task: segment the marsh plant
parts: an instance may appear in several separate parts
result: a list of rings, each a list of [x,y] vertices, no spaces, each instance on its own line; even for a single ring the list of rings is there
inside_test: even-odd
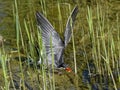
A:
[[[120,37],[119,16],[119,12],[116,16],[116,21],[112,25],[108,15],[108,7],[106,11],[98,4],[100,3],[96,4],[96,8],[94,10],[89,4],[86,8],[86,24],[81,27],[83,28],[77,27],[79,28],[73,28],[77,30],[77,36],[73,30],[72,33],[72,37],[71,44],[72,48],[70,48],[70,49],[72,53],[70,60],[71,58],[72,60],[68,62],[72,62],[73,72],[74,74],[72,78],[77,77],[77,79],[72,81],[71,77],[67,80],[70,80],[74,85],[74,89],[79,89],[77,90],[84,89],[83,88],[80,82],[82,82],[81,78],[81,74],[84,70],[82,72],[81,68],[87,68],[86,67],[87,65],[88,77],[90,78],[90,82],[87,81],[87,86],[86,84],[87,89],[91,89],[92,88],[92,84],[90,83],[95,83],[99,82],[99,85],[97,85],[98,90],[99,89],[103,89],[102,85],[106,82],[107,79],[108,83],[108,89],[114,88],[116,90],[119,88],[120,78]],[[60,86],[57,86],[56,80],[60,81],[58,80],[60,79],[56,78],[54,65],[53,63],[52,66],[52,73],[48,69],[50,68],[43,64],[42,63],[39,67],[38,62],[38,61],[43,60],[46,58],[45,52],[45,48],[43,44],[41,34],[38,29],[36,21],[35,14],[36,12],[34,7],[29,5],[30,15],[33,14],[33,16],[26,15],[26,17],[21,19],[20,16],[20,11],[18,3],[20,4],[21,3],[16,0],[15,1],[13,5],[13,20],[15,25],[16,39],[16,43],[18,54],[18,58],[20,72],[19,77],[19,83],[18,87],[21,88],[26,89],[34,89],[36,88],[42,90],[55,90]],[[4,85],[0,87],[4,90],[4,89],[9,90],[10,85],[12,84],[13,88],[16,89],[16,83],[17,83],[13,77],[14,73],[12,74],[12,72],[9,66],[10,64],[7,65],[7,61],[12,60],[10,59],[14,60],[3,50],[1,50],[0,53],[0,60],[2,68],[4,79]],[[58,11],[58,23],[60,24],[59,29],[60,34],[63,33],[64,21],[64,19],[62,13],[61,7],[66,7],[69,12],[70,13],[72,9],[72,5],[68,3],[60,3],[59,0],[58,0],[57,5],[57,10],[54,12]],[[49,16],[47,8],[47,1],[45,0],[40,0],[40,5],[41,11],[46,17],[50,17]],[[77,17],[77,22],[75,25],[81,26],[81,22],[80,22],[82,18],[80,18],[83,13],[79,13]],[[82,57],[78,58],[78,50],[76,50],[80,48],[82,48]],[[54,63],[54,56],[52,52],[52,62]],[[91,61],[94,66],[95,67],[91,69],[91,65],[90,67]],[[75,39],[79,38],[78,41],[79,46],[76,44],[77,40]],[[71,73],[69,75],[67,72],[67,76],[70,77]],[[80,8],[79,2],[78,4],[78,8]],[[55,23],[53,23],[53,26],[55,26]],[[88,47],[85,45],[89,44]],[[23,53],[24,55],[24,61],[23,58]],[[10,79],[10,81],[8,77],[12,78]],[[95,82],[96,79],[100,79],[96,81]],[[11,73],[8,73],[8,71],[11,72]],[[82,38],[78,37],[81,36]],[[51,1],[54,2],[54,0]],[[75,37],[78,36],[77,38]],[[89,47],[89,52],[88,50]],[[72,58],[73,55],[73,60]]]
[[[108,18],[109,17],[105,14],[106,13],[102,11],[101,6],[97,5],[96,14],[97,20],[95,23],[93,20],[93,15],[92,15],[93,13],[91,8],[89,6],[88,8],[88,12],[87,19],[89,27],[89,35],[88,33],[91,42],[92,52],[91,51],[91,56],[94,61],[96,70],[96,74],[99,73],[101,75],[110,77],[112,80],[112,82],[114,86],[115,90],[117,90],[117,87],[115,79],[114,74],[114,70],[116,69],[115,73],[116,72],[118,72],[115,76],[117,76],[119,78],[120,73],[119,70],[120,65],[119,61],[120,53],[120,46],[117,44],[115,43],[119,43],[120,36],[118,22],[119,24],[118,20],[118,16],[116,22],[116,26],[112,25],[110,25]],[[114,36],[116,32],[116,37],[114,37]]]

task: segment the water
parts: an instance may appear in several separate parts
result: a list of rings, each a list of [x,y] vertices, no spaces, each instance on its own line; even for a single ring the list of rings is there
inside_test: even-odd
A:
[[[3,10],[3,6],[4,7],[1,3],[0,5],[0,30],[4,30],[5,29],[5,25],[4,27],[2,23],[3,22],[3,18],[6,16]]]
[[[72,40],[69,44],[66,50],[65,51],[65,62],[73,68],[73,72],[69,73],[62,71],[62,75],[59,75],[55,74],[55,78],[56,90],[76,90],[78,87],[78,90],[90,90],[88,89],[95,90],[114,90],[113,83],[110,75],[105,74],[106,72],[103,74],[99,74],[97,71],[96,66],[94,63],[94,59],[92,63],[91,61],[91,57],[92,59],[91,52],[91,47],[89,39],[89,36],[85,36],[84,39],[82,34],[88,32],[88,24],[86,20],[87,10],[87,5],[91,5],[91,8],[92,6],[94,11],[96,8],[96,2],[93,3],[91,0],[91,2],[83,0],[82,0],[78,2],[80,11],[78,15],[75,25],[74,32],[76,51],[77,62],[78,76],[77,80],[74,71],[74,61],[73,63],[74,58],[73,55]],[[75,4],[73,1],[74,0],[68,1],[61,0],[62,4],[61,3],[61,8],[62,20],[59,20],[58,4],[56,0],[54,0],[46,1],[46,3],[45,7],[40,4],[40,0],[38,0],[32,1],[32,3],[27,1],[27,0],[22,1],[18,1],[19,7],[18,5],[21,25],[23,31],[24,31],[24,19],[26,20],[28,24],[32,21],[33,21],[33,26],[37,26],[36,25],[34,14],[35,14],[34,11],[42,11],[42,7],[45,11],[46,8],[47,16],[47,17],[50,21],[55,27],[57,31],[58,32],[63,35],[64,30],[61,30],[61,28],[64,28],[69,14],[68,10],[68,6],[63,6],[67,4],[65,3],[70,3],[73,8]],[[19,57],[18,53],[10,53],[13,49],[17,50],[16,43],[15,23],[13,17],[13,9],[12,4],[13,6],[13,1],[3,0],[5,1],[0,1],[5,3],[1,4],[0,5],[0,34],[2,34],[7,40],[9,42],[7,52],[9,52],[15,59],[16,60],[11,61],[12,72],[14,72],[19,71],[19,67],[18,60],[16,61]],[[33,67],[25,71],[26,79],[26,87],[37,88],[38,88],[38,80],[36,71]],[[113,74],[116,78],[115,80],[117,84],[118,90],[119,90],[120,86],[120,82],[118,79],[120,76],[119,77],[120,67],[117,71],[115,67],[115,70],[113,70]],[[22,61],[27,60],[27,59],[24,54],[22,48],[21,50],[22,56],[21,54]],[[82,51],[84,51],[83,47],[85,47],[87,55],[88,55],[86,60],[84,56],[84,52],[80,53]],[[115,17],[114,14],[110,14],[110,19]],[[118,10],[112,11],[108,12],[111,13],[117,13]],[[40,86],[43,87],[42,80],[40,80]],[[60,27],[60,22],[63,22],[63,27]],[[2,74],[2,70],[0,67],[0,77]],[[115,4],[109,2],[110,4],[111,5],[116,6],[117,4],[113,5]],[[0,85],[4,85],[1,83],[4,81],[0,80],[1,81]],[[93,20],[96,20],[96,17],[94,16]],[[85,42],[81,41],[85,39]],[[89,61],[89,63],[87,63],[87,59]],[[19,84],[15,86],[19,87]],[[89,65],[89,70],[88,68],[87,64],[88,65]],[[16,73],[19,75],[20,72]],[[25,32],[24,34],[24,36],[26,36]],[[78,84],[75,83],[78,81]],[[104,3],[102,3],[103,5],[104,7]],[[27,41],[25,37],[24,40],[26,40]],[[113,8],[116,9],[118,8]]]

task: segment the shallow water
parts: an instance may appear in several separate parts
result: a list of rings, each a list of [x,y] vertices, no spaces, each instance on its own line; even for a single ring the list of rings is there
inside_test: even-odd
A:
[[[74,36],[76,52],[77,64],[78,73],[79,74],[75,75],[74,70],[74,61],[73,63],[74,58],[73,54],[72,39],[71,41],[66,49],[65,54],[65,62],[69,64],[73,69],[73,72],[69,73],[62,71],[62,75],[56,74],[55,75],[55,82],[56,90],[89,90],[87,89],[96,90],[114,90],[113,84],[110,76],[99,74],[97,72],[94,62],[90,62],[93,61],[91,55],[91,44],[89,38],[89,36],[83,36],[83,33],[87,33],[88,26],[86,18],[87,12],[87,5],[92,7],[93,11],[94,12],[95,12],[97,3],[101,5],[103,9],[103,13],[107,4],[110,8],[108,12],[110,23],[110,25],[115,23],[117,13],[119,18],[120,14],[120,5],[119,0],[113,1],[115,0],[107,1],[103,1],[92,0],[94,1],[86,0],[77,1],[71,0],[60,0],[60,1],[62,20],[59,19],[58,4],[59,3],[55,0],[46,0],[45,4],[46,5],[42,7],[42,5],[39,0],[30,1],[24,0],[25,1],[20,0],[22,1],[18,1],[18,9],[20,21],[22,29],[24,33],[24,25],[23,20],[26,19],[28,24],[32,21],[34,26],[32,27],[36,27],[35,16],[34,18],[35,12],[36,11],[42,11],[40,12],[46,11],[47,13],[47,17],[59,33],[63,39],[64,28],[69,14],[68,4],[70,4],[72,8],[71,9],[77,4],[78,4],[79,8],[79,12],[75,25]],[[16,42],[15,23],[13,14],[13,10],[14,0],[0,0],[1,4],[0,5],[0,33],[6,40],[5,47],[6,52],[10,54],[14,60],[10,61],[11,67],[13,74],[14,79],[19,82],[20,79],[15,76],[17,73],[18,77],[20,72],[14,73],[19,70],[19,64],[17,60],[15,59],[18,59],[18,55],[16,47]],[[42,77],[41,76],[37,77],[38,71],[36,74],[36,70],[33,69],[35,68],[30,68],[27,70],[31,75],[32,73],[32,80],[30,75],[26,72],[24,72],[27,78],[25,78],[26,82],[27,83],[29,88],[33,88],[33,90],[38,90],[39,84],[38,78]],[[118,79],[119,77],[116,70],[113,70],[113,73],[115,73],[116,81],[118,89],[119,90],[120,88],[120,83]],[[84,46],[86,49],[87,57],[89,60],[89,65],[86,60],[85,62],[84,53]],[[21,56],[23,61],[27,60],[26,59],[25,55],[23,54],[21,49]],[[3,86],[4,84],[3,85],[4,80],[0,78],[0,85]],[[25,42],[26,41],[27,41],[26,35],[27,34],[23,33]],[[96,17],[93,12],[93,21],[95,21]],[[0,76],[2,76],[2,70],[0,67]],[[43,83],[41,79],[40,81],[40,86],[43,87],[41,83]],[[88,69],[87,63],[88,64],[90,68]],[[26,83],[26,85],[27,88],[27,84]]]

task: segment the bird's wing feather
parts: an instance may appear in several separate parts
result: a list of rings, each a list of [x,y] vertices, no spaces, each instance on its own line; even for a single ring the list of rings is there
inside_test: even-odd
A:
[[[53,27],[50,23],[41,13],[37,12],[36,15],[38,26],[40,31],[42,35],[42,39],[44,46],[45,44],[46,49],[46,53],[50,53],[51,51],[51,47],[50,49],[51,45],[54,52],[58,50],[54,50],[56,49],[63,46],[63,43],[57,32],[55,31]]]
[[[65,41],[64,39],[65,45],[66,47],[68,43],[69,42],[71,37],[72,31],[71,31],[74,24],[75,19],[78,12],[78,6],[75,6],[75,7],[69,17],[66,25],[66,29],[64,35]]]

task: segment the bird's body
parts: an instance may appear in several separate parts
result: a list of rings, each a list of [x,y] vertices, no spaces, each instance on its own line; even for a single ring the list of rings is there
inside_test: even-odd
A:
[[[57,68],[64,67],[62,68],[67,68],[67,66],[64,62],[63,55],[64,57],[63,53],[64,55],[64,50],[70,40],[71,35],[72,31],[71,32],[76,16],[78,12],[78,7],[76,6],[73,10],[71,14],[68,19],[66,26],[66,29],[64,35],[64,41],[62,41],[62,40],[58,34],[55,30],[53,26],[50,23],[42,14],[37,12],[36,15],[37,20],[38,24],[38,27],[41,33],[43,45],[44,45],[46,54],[46,60],[42,60],[44,61],[44,65],[45,64],[51,65],[53,62],[53,56],[54,58],[54,66]]]

